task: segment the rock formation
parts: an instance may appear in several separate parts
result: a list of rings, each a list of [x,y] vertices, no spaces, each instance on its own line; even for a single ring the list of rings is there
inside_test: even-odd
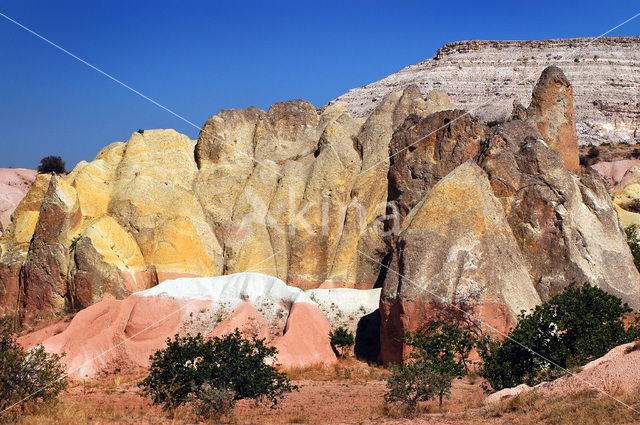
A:
[[[12,213],[28,191],[36,177],[36,170],[20,168],[7,168],[5,169],[0,169],[0,236],[9,223]]]
[[[159,283],[181,277],[218,276],[250,271],[264,273],[310,293],[332,324],[346,325],[366,336],[362,356],[373,358],[371,347],[379,343],[383,362],[399,360],[405,350],[396,338],[421,324],[434,297],[452,301],[471,296],[481,319],[502,331],[514,323],[515,314],[553,296],[572,282],[589,282],[625,299],[634,309],[640,307],[640,282],[616,210],[602,181],[593,170],[577,170],[577,145],[572,106],[572,88],[561,70],[553,67],[543,71],[527,109],[516,104],[508,122],[489,124],[454,107],[442,91],[423,97],[415,84],[385,97],[367,118],[353,118],[344,106],[334,103],[320,112],[302,99],[275,104],[267,112],[254,108],[222,111],[207,120],[196,142],[172,130],[136,131],[126,143],[117,142],[103,149],[92,162],[82,162],[66,177],[40,175],[13,215],[13,219],[0,240],[0,312],[18,312],[25,326],[38,326],[75,311],[86,312],[88,320],[112,309],[135,318],[134,310],[152,308],[130,294],[145,290],[155,294]],[[235,310],[224,328],[251,319],[266,321],[247,306]],[[109,340],[127,335],[121,323],[104,329]],[[342,319],[330,310],[342,299]],[[282,337],[291,342],[299,330],[290,329]],[[375,288],[359,301],[356,291]],[[372,304],[381,288],[379,312]],[[179,280],[181,285],[198,285],[189,280]],[[166,300],[168,308],[177,302]]]
[[[531,103],[527,111],[527,117],[534,122],[542,137],[549,147],[560,152],[567,167],[575,173],[579,173],[580,169],[578,154],[578,147],[573,102],[573,91],[571,85],[561,70],[554,65],[545,69],[534,89]]]
[[[604,180],[609,190],[617,190],[621,189],[628,184],[622,183],[622,181],[628,170],[634,167],[640,167],[640,160],[636,159],[623,159],[621,160],[596,162],[591,167],[597,171]]]
[[[414,86],[383,101],[379,109],[366,120],[354,119],[338,104],[319,114],[310,103],[298,100],[275,104],[266,112],[253,108],[223,111],[207,120],[196,143],[172,130],[151,130],[133,133],[129,141],[106,146],[91,163],[80,162],[67,177],[39,178],[0,242],[2,249],[0,264],[0,306],[5,313],[19,310],[24,323],[31,326],[59,315],[87,307],[106,297],[119,299],[168,279],[183,276],[214,276],[252,270],[270,274],[301,288],[333,287],[372,288],[379,276],[380,262],[389,250],[382,236],[387,194],[388,145],[395,128],[410,114],[428,114],[451,105],[442,92],[423,98]]]
[[[549,298],[571,283],[590,282],[622,298],[635,308],[640,307],[640,277],[632,261],[620,222],[605,186],[595,172],[587,170],[579,177],[567,168],[577,163],[577,141],[571,134],[571,112],[563,106],[571,104],[569,85],[559,69],[549,68],[543,72],[528,110],[518,112],[509,122],[491,128],[458,111],[444,112],[425,117],[410,117],[396,131],[391,142],[390,199],[400,212],[408,211],[401,224],[401,232],[395,243],[391,265],[383,286],[380,311],[382,317],[381,358],[384,363],[400,360],[406,348],[397,340],[408,330],[415,330],[427,316],[430,300],[441,298],[451,302],[475,295],[479,315],[485,323],[502,332],[508,329],[517,313]],[[558,109],[553,99],[565,99]],[[415,134],[431,134],[423,139],[416,138]]]
[[[640,101],[637,94],[640,90],[640,81],[637,77],[640,67],[640,37],[602,37],[529,41],[463,41],[448,43],[437,51],[434,57],[407,67],[383,79],[349,91],[329,103],[343,103],[354,116],[368,116],[384,96],[413,84],[417,85],[424,94],[436,89],[445,91],[455,104],[469,111],[483,122],[502,121],[511,115],[513,101],[526,105],[535,82],[544,68],[554,64],[562,68],[574,87],[576,125],[580,144],[631,142],[640,141]]]
[[[388,273],[384,283],[381,306],[382,324],[382,359],[386,362],[402,362],[402,352],[393,349],[399,345],[393,341],[408,330],[415,331],[429,313],[430,301],[437,297],[448,300],[470,299],[478,305],[481,317],[492,325],[503,330],[514,323],[514,319],[520,311],[534,308],[540,301],[517,243],[504,215],[502,206],[492,192],[488,178],[481,168],[471,160],[459,166],[436,184],[411,211],[404,220],[390,267],[393,272]]]

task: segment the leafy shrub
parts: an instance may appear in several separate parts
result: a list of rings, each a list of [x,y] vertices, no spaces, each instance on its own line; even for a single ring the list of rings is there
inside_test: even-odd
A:
[[[152,362],[148,376],[138,384],[143,394],[150,397],[154,404],[162,404],[166,410],[171,410],[179,406],[199,400],[199,409],[204,406],[214,413],[224,413],[230,405],[223,392],[228,392],[234,401],[251,398],[257,402],[269,401],[274,407],[285,393],[298,389],[289,380],[285,374],[278,371],[275,366],[265,363],[277,355],[277,349],[265,345],[264,340],[254,337],[250,340],[243,338],[237,329],[232,334],[205,340],[201,335],[180,337],[175,335],[173,340],[167,338],[167,347],[156,352],[149,358]]]
[[[68,384],[64,367],[60,362],[61,356],[54,354],[47,354],[41,345],[26,352],[16,340],[16,330],[13,320],[6,316],[0,319],[0,412],[10,408],[23,400],[32,404],[45,405],[56,401],[58,395]],[[9,415],[15,414],[14,409],[23,408],[24,402],[4,414]]]
[[[478,323],[472,317],[473,308],[470,303],[447,305],[443,303],[433,302],[431,307],[440,313],[430,320],[418,332],[407,332],[402,339],[411,350],[406,363],[391,366],[391,375],[387,380],[388,392],[385,397],[387,402],[402,403],[409,412],[414,412],[418,401],[426,401],[436,396],[440,397],[438,405],[442,406],[443,398],[449,396],[453,378],[465,376],[468,372],[469,356],[476,343],[479,333]]]
[[[494,391],[524,383],[535,385],[543,380],[553,378],[559,370],[556,365],[563,369],[584,365],[589,361],[602,356],[615,346],[632,341],[638,336],[638,327],[633,325],[626,328],[623,321],[624,315],[632,310],[617,297],[589,284],[578,287],[572,284],[562,292],[536,308],[530,313],[522,312],[516,326],[510,332],[507,339],[500,341],[487,338],[479,346],[480,355],[483,361],[480,373],[489,383]],[[550,361],[542,358],[533,352],[540,354]]]
[[[426,368],[435,373],[438,379],[448,379],[448,387],[441,385],[438,393],[440,406],[451,385],[451,381],[455,378],[465,376],[468,372],[469,356],[476,343],[476,338],[470,330],[462,328],[459,323],[455,323],[450,320],[443,319],[438,315],[435,319],[427,322],[420,331],[414,333],[408,332],[404,338],[405,344],[411,348],[409,358],[424,364]]]
[[[346,349],[354,345],[355,339],[353,333],[347,329],[343,327],[339,327],[333,331],[330,331],[329,336],[331,345],[341,358],[345,358],[346,352],[345,354]]]
[[[38,173],[51,173],[62,174],[66,173],[66,165],[60,156],[48,156],[41,159],[40,164],[37,169]]]
[[[388,391],[384,398],[388,402],[403,404],[407,409],[409,413],[415,412],[418,402],[428,400],[439,394],[449,395],[451,386],[451,378],[447,375],[435,371],[424,361],[416,360],[390,366],[391,375],[387,380],[386,386]]]

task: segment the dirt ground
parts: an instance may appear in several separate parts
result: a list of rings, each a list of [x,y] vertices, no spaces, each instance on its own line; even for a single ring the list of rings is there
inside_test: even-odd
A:
[[[238,424],[365,424],[369,425],[396,424],[490,424],[494,425],[515,424],[529,425],[554,424],[614,424],[640,423],[640,416],[610,400],[603,400],[593,394],[583,394],[564,400],[548,400],[533,396],[523,397],[489,409],[481,407],[486,395],[480,386],[480,379],[472,377],[454,381],[451,397],[440,411],[437,401],[431,401],[420,406],[420,413],[414,418],[401,417],[397,409],[384,403],[386,370],[352,360],[331,368],[323,369],[316,368],[290,371],[292,382],[299,386],[299,391],[288,394],[275,409],[245,401],[239,402],[232,414],[224,418],[223,423]],[[32,406],[17,418],[18,424],[177,424],[200,423],[187,407],[179,409],[172,416],[158,407],[150,404],[150,400],[140,396],[136,385],[144,376],[139,374],[135,375],[112,374],[93,381],[72,383],[57,406],[37,409]],[[640,395],[624,400],[640,410]]]

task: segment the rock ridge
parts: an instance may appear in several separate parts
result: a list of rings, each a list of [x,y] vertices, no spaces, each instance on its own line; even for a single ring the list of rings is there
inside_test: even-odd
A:
[[[574,87],[575,110],[578,138],[580,145],[623,142],[636,143],[640,140],[640,79],[640,36],[623,37],[579,38],[523,41],[481,40],[459,41],[446,44],[436,52],[434,57],[407,67],[378,81],[350,90],[329,103],[343,103],[354,116],[369,116],[378,101],[391,92],[401,90],[408,85],[415,83],[424,94],[436,88],[445,91],[456,105],[471,112],[484,122],[505,120],[509,116],[514,100],[526,105],[536,81],[542,70],[551,64],[561,67]]]

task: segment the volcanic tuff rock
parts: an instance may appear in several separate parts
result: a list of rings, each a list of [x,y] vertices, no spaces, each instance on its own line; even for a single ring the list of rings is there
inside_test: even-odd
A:
[[[469,111],[483,121],[502,121],[511,114],[514,101],[525,104],[538,77],[544,68],[550,65],[556,65],[563,69],[574,88],[576,122],[580,144],[628,141],[640,141],[640,37],[602,37],[597,39],[582,38],[533,41],[462,41],[447,44],[437,51],[434,57],[407,67],[383,79],[349,91],[331,102],[343,103],[354,116],[368,116],[385,95],[416,83],[424,94],[436,88],[445,91],[456,105]]]
[[[391,142],[390,196],[400,212],[409,211],[401,224],[401,233],[395,242],[392,262],[383,285],[380,310],[382,318],[381,359],[385,362],[399,361],[405,349],[398,340],[406,331],[416,329],[435,296],[452,301],[469,299],[471,293],[480,317],[488,324],[502,331],[508,329],[517,313],[549,298],[571,283],[590,282],[624,299],[634,308],[640,307],[640,277],[633,263],[619,219],[605,186],[595,171],[586,169],[579,177],[566,168],[573,163],[576,139],[570,135],[571,126],[555,133],[547,131],[547,137],[565,152],[564,157],[542,140],[541,130],[565,126],[572,111],[554,109],[553,103],[550,108],[533,108],[514,115],[510,121],[491,129],[459,111],[443,112],[425,117],[410,117],[396,131]],[[534,95],[544,92],[547,100],[571,96],[560,69],[549,68],[543,72]],[[417,134],[428,134],[433,127],[438,130],[419,143],[407,144]],[[570,147],[564,137],[574,141]]]
[[[66,178],[39,176],[0,242],[0,298],[3,312],[19,311],[26,324],[35,324],[63,313],[85,308],[106,297],[118,299],[171,278],[182,276],[214,276],[251,270],[271,274],[302,288],[333,287],[372,288],[378,277],[382,258],[389,251],[382,236],[387,190],[388,145],[394,130],[411,113],[429,113],[452,105],[441,92],[424,99],[414,86],[389,97],[369,119],[353,119],[342,105],[334,105],[319,115],[311,104],[300,99],[273,105],[267,113],[256,108],[222,111],[205,123],[197,143],[172,130],[150,130],[134,133],[127,143],[118,142],[104,148],[91,163],[81,162]]]
[[[469,299],[482,310],[481,318],[502,329],[513,323],[513,319],[522,310],[529,310],[541,302],[531,280],[524,259],[505,217],[502,206],[493,194],[486,173],[471,160],[460,165],[435,185],[411,211],[403,223],[390,266],[394,273],[388,273],[383,286],[381,313],[383,322],[381,339],[382,359],[386,362],[400,362],[403,356],[396,339],[409,330],[415,332],[428,313],[430,300],[436,297],[452,300]]]
[[[19,342],[28,347],[42,343],[48,352],[66,354],[63,360],[72,378],[92,377],[101,372],[112,372],[114,365],[148,369],[150,355],[165,345],[167,338],[188,333],[209,336],[220,336],[238,329],[246,336],[259,336],[278,349],[277,361],[285,367],[296,367],[335,363],[336,358],[329,341],[330,323],[318,306],[303,290],[288,286],[275,277],[256,273],[240,273],[212,278],[183,278],[166,281],[150,289],[138,292],[122,300],[105,299],[81,311],[69,321],[64,320],[20,338]],[[319,299],[332,298],[326,291],[350,291],[346,289],[331,290],[314,290],[314,296]],[[122,342],[118,350],[110,349],[115,341]]]
[[[168,279],[184,276],[215,276],[247,271],[264,272],[302,289],[383,287],[379,313],[364,307],[369,328],[382,321],[382,360],[395,360],[404,349],[394,338],[418,325],[432,292],[454,300],[470,291],[476,297],[481,318],[503,329],[513,322],[515,313],[551,296],[571,282],[589,282],[622,297],[635,308],[640,307],[640,281],[614,207],[601,180],[593,172],[571,173],[577,141],[572,127],[571,88],[559,68],[544,71],[528,109],[517,107],[507,123],[489,126],[462,111],[455,110],[441,91],[423,98],[416,85],[386,96],[367,118],[352,118],[345,107],[336,103],[318,113],[310,103],[298,100],[275,104],[266,112],[256,108],[222,111],[205,122],[197,143],[171,130],[153,130],[133,134],[127,143],[117,142],[103,149],[92,162],[81,162],[66,178],[39,175],[0,241],[0,306],[8,313],[18,309],[25,325],[34,325],[108,299],[120,299]]]

